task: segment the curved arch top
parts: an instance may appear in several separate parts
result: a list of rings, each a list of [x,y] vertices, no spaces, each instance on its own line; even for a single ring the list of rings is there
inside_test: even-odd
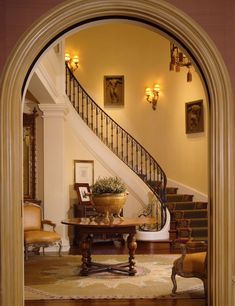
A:
[[[54,42],[64,34],[78,25],[84,25],[91,21],[114,17],[131,18],[161,29],[181,43],[192,55],[198,65],[207,85],[210,101],[210,146],[209,150],[210,172],[210,214],[211,218],[210,227],[210,256],[209,275],[213,275],[210,282],[210,302],[212,306],[233,305],[233,289],[232,278],[234,274],[234,244],[232,234],[234,230],[234,196],[231,191],[234,185],[234,119],[233,115],[234,111],[232,92],[227,70],[219,53],[210,38],[192,19],[167,2],[160,0],[118,0],[88,0],[84,1],[73,0],[61,4],[44,16],[25,33],[23,37],[12,53],[4,72],[1,84],[1,102],[0,106],[1,126],[1,162],[0,167],[2,181],[0,186],[1,242],[1,272],[2,294],[1,301],[3,306],[23,306],[23,273],[22,234],[20,230],[22,226],[21,210],[22,188],[22,145],[21,141],[22,121],[21,91],[30,70],[35,64],[38,57]]]

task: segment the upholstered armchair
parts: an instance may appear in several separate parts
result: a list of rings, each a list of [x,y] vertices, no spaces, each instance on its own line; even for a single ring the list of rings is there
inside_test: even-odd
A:
[[[34,250],[38,250],[38,253],[42,246],[43,252],[44,256],[44,248],[53,245],[58,245],[59,249],[59,256],[61,256],[62,241],[60,236],[55,230],[56,225],[52,221],[48,220],[42,220],[42,215],[41,208],[39,205],[32,203],[24,203],[24,214],[23,216],[24,220],[23,225],[24,223],[24,239],[25,259],[28,260],[28,254],[30,246]],[[53,230],[45,230],[44,227],[47,226]]]
[[[194,277],[201,279],[203,282],[204,287],[205,295],[207,295],[207,244],[203,241],[189,241],[185,244],[181,244],[182,255],[174,261],[172,269],[171,280],[172,278],[173,286],[172,293],[175,294],[177,289],[176,275],[183,277],[189,278]]]

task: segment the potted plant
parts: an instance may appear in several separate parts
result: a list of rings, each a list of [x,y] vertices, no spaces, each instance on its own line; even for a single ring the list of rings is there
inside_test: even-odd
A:
[[[104,216],[104,221],[107,223],[113,220],[114,216],[116,216],[122,219],[120,215],[122,209],[126,201],[128,193],[126,189],[126,186],[119,177],[107,177],[101,178],[99,177],[96,181],[92,187],[92,195],[91,193],[92,200],[95,206],[96,210]]]

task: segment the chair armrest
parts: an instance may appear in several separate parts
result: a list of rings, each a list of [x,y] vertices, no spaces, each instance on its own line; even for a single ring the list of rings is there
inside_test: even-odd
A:
[[[207,251],[207,243],[204,241],[191,241],[189,240],[186,244],[186,251],[191,253],[194,252],[198,252]]]
[[[193,253],[207,251],[207,243],[204,241],[190,241],[190,240],[185,244],[180,244],[181,255],[182,253],[183,257],[184,258],[187,253]]]
[[[43,228],[44,225],[48,225],[53,227],[53,231],[55,231],[56,224],[49,220],[42,220],[41,223]]]

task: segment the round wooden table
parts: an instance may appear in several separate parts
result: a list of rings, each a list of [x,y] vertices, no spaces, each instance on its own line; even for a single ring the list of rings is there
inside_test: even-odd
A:
[[[81,237],[80,242],[80,247],[82,258],[82,263],[80,273],[80,275],[86,276],[92,273],[97,273],[106,271],[110,272],[123,273],[134,276],[136,272],[135,265],[134,257],[137,246],[136,237],[135,239],[136,231],[136,227],[145,224],[152,225],[156,223],[156,218],[141,218],[131,219],[125,218],[122,220],[117,218],[111,223],[107,224],[101,223],[97,223],[94,221],[92,221],[88,218],[71,218],[73,219],[63,220],[61,224],[76,226],[78,233]],[[108,234],[128,234],[127,243],[128,248],[129,252],[129,259],[127,262],[115,264],[110,265],[110,264],[97,263],[92,261],[91,254],[92,239],[93,235],[100,234]]]

